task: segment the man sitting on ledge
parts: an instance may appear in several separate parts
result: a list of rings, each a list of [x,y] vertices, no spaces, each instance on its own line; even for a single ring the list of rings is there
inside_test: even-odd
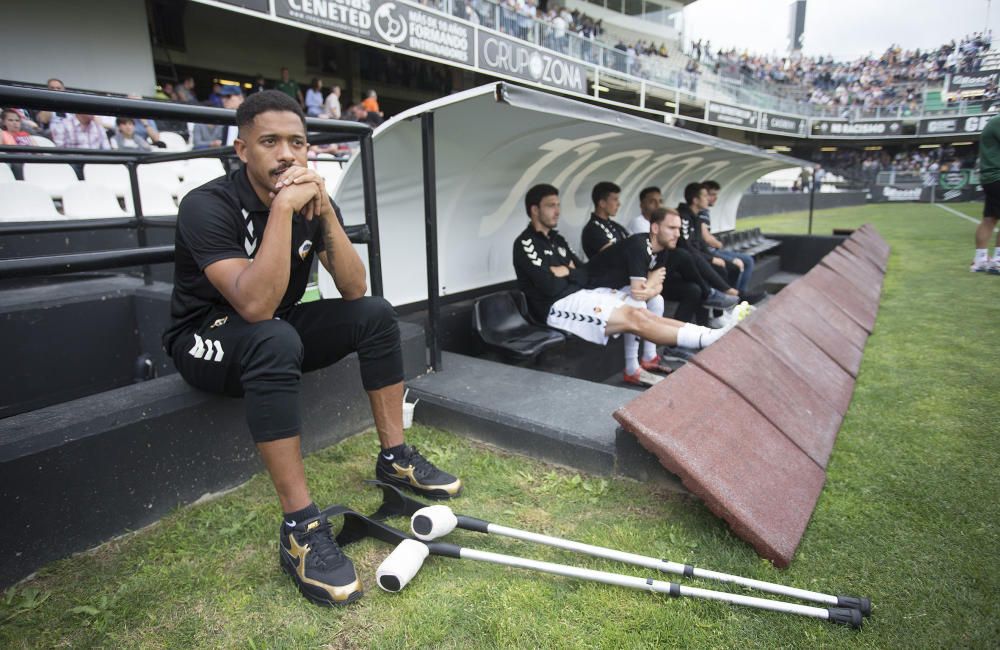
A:
[[[235,113],[239,134],[234,147],[243,164],[235,171],[189,192],[181,204],[177,221],[174,289],[171,306],[172,323],[164,336],[164,345],[185,381],[203,390],[244,398],[250,432],[277,492],[284,515],[279,534],[280,562],[310,602],[336,606],[357,600],[363,592],[352,563],[338,548],[327,520],[310,498],[301,457],[299,392],[301,373],[330,365],[353,352],[358,352],[362,382],[368,395],[381,447],[375,466],[376,477],[436,499],[458,495],[462,482],[437,468],[404,442],[402,425],[403,361],[396,314],[390,304],[380,297],[366,297],[365,270],[343,228],[340,210],[327,195],[322,177],[306,167],[308,146],[304,115],[296,102],[279,91],[264,91],[250,96]],[[331,274],[343,299],[299,303],[307,283],[314,254]]]
[[[513,242],[513,259],[519,287],[524,292],[533,318],[554,328],[569,332],[592,343],[605,345],[610,337],[625,333],[634,334],[657,345],[679,346],[694,349],[706,347],[724,334],[724,329],[715,330],[662,317],[651,313],[644,302],[635,300],[628,291],[606,288],[588,289],[588,272],[561,235],[555,230],[560,216],[560,203],[557,190],[553,185],[541,184],[530,188],[526,195],[525,207],[531,223]],[[651,297],[657,295],[662,287],[652,277],[644,286]]]

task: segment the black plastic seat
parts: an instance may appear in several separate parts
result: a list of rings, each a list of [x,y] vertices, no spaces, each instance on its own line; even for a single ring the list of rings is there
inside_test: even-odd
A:
[[[521,291],[503,291],[484,296],[475,302],[473,312],[474,328],[486,344],[520,360],[531,359],[544,351],[564,343],[567,337],[561,332],[542,326],[531,324],[527,318],[527,308],[525,299]]]

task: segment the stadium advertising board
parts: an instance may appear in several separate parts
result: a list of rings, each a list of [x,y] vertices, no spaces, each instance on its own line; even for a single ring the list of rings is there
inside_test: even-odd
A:
[[[805,135],[805,119],[786,115],[763,112],[760,114],[759,127],[760,130],[799,136]]]
[[[275,13],[280,17],[383,43],[407,50],[469,65],[473,63],[472,54],[473,28],[469,25],[415,6],[389,0],[275,0]]]
[[[221,2],[247,9],[264,13],[268,13],[270,12],[268,0],[220,0]]]
[[[997,83],[1000,73],[994,71],[981,72],[963,73],[957,73],[949,76],[948,85],[948,92],[956,92],[978,90],[983,89],[992,83]]]
[[[905,179],[898,183],[876,184],[871,187],[871,200],[877,202],[946,202],[975,201],[983,199],[983,193],[976,170],[956,170],[938,173],[934,172],[924,173],[918,182],[906,182]]]
[[[587,68],[581,63],[539,48],[527,42],[508,38],[499,34],[479,29],[478,40],[478,65],[480,69],[492,71],[552,87],[583,94],[587,94]]]
[[[757,128],[759,116],[758,111],[743,108],[711,101],[706,103],[705,112],[705,118],[708,122],[745,129],[753,129]]]
[[[884,120],[856,121],[852,122],[844,120],[813,120],[811,128],[812,136],[817,137],[882,138],[903,135],[903,125],[901,120]]]
[[[931,118],[921,120],[918,125],[918,135],[926,135],[972,134],[981,132],[993,115],[989,114],[971,116],[942,118]]]

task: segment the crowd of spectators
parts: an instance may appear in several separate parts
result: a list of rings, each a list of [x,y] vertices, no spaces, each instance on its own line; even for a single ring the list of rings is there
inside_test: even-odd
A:
[[[829,171],[842,176],[870,184],[875,183],[882,172],[891,172],[922,175],[973,169],[976,164],[978,148],[975,144],[958,147],[947,145],[933,148],[903,147],[896,149],[884,148],[876,151],[841,148],[834,152],[817,152],[811,157]]]
[[[846,114],[853,110],[900,109],[906,114],[917,112],[923,97],[923,89],[927,84],[940,81],[949,73],[970,73],[978,70],[985,52],[990,49],[992,35],[989,31],[970,35],[957,42],[953,40],[933,50],[905,50],[894,44],[879,56],[869,56],[850,61],[836,61],[831,57],[808,57],[795,54],[787,56],[760,55],[734,49],[713,51],[710,42],[694,41],[690,50],[691,60],[711,67],[723,77],[738,78],[767,84],[768,91],[779,96],[792,98],[815,105],[829,107]],[[995,85],[990,91],[997,96]]]

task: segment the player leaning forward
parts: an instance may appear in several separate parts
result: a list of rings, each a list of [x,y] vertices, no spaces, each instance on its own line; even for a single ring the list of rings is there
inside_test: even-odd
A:
[[[310,497],[301,456],[299,388],[302,372],[328,366],[352,352],[358,353],[362,383],[368,395],[382,450],[376,462],[376,476],[431,497],[445,498],[459,494],[461,481],[435,467],[404,442],[402,423],[403,362],[396,313],[385,299],[366,296],[365,269],[343,229],[341,214],[326,192],[322,178],[305,166],[308,147],[304,115],[297,104],[279,91],[266,91],[249,96],[236,113],[239,135],[234,147],[243,164],[235,171],[189,192],[180,206],[176,237],[175,283],[172,299],[172,324],[164,336],[164,344],[184,379],[200,389],[244,398],[249,430],[275,487],[285,517],[280,529],[280,564],[294,579],[305,597],[320,604],[343,604],[359,598],[363,591],[351,561],[338,549],[328,522]],[[330,273],[343,298],[300,304],[315,254]]]
[[[556,230],[560,213],[558,190],[551,185],[539,184],[528,190],[524,205],[531,222],[513,243],[513,259],[519,287],[524,292],[533,317],[555,328],[567,331],[596,344],[605,345],[610,337],[629,332],[656,344],[698,349],[707,346],[725,333],[723,329],[715,330],[662,317],[649,311],[643,299],[659,294],[663,278],[662,269],[651,273],[631,286],[620,289],[599,288],[587,289],[590,283],[587,271],[561,235]],[[657,252],[662,250],[659,224],[649,237]]]

